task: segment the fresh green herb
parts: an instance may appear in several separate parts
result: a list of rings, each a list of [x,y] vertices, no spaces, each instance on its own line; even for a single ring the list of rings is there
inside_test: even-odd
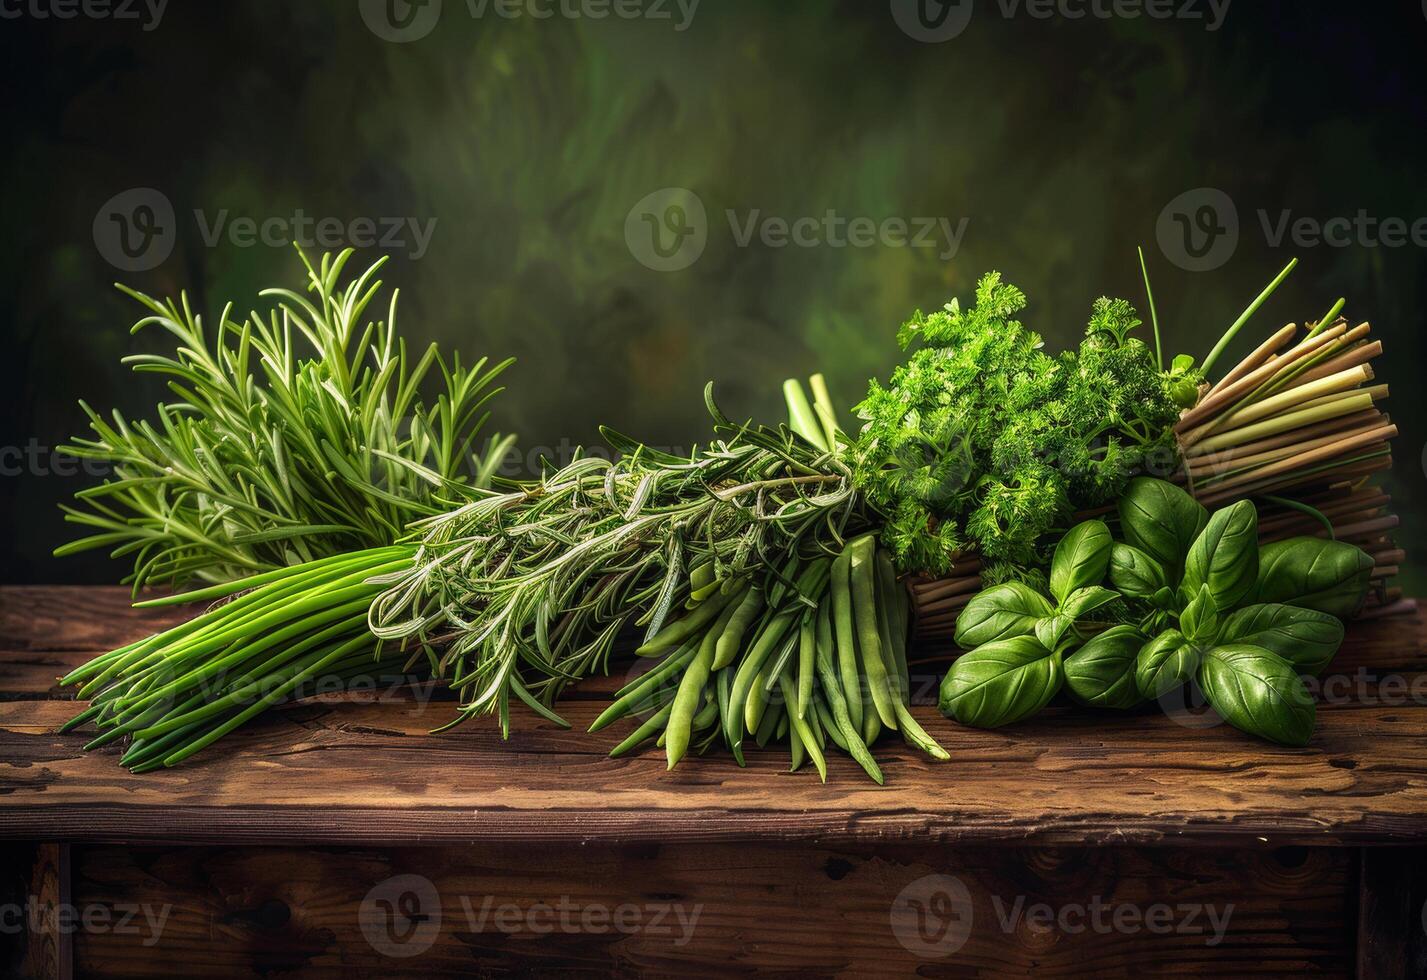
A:
[[[1194,683],[1223,718],[1244,731],[1288,745],[1304,745],[1313,731],[1314,705],[1299,675],[1323,671],[1341,644],[1344,628],[1332,612],[1350,613],[1362,602],[1373,563],[1369,556],[1341,542],[1302,537],[1259,549],[1256,510],[1247,501],[1206,514],[1184,491],[1170,484],[1141,478],[1134,481],[1120,502],[1120,528],[1135,544],[1113,543],[1101,522],[1086,522],[1067,533],[1055,552],[1049,576],[1060,606],[1023,585],[988,589],[970,602],[958,622],[957,641],[974,648],[954,662],[942,685],[942,711],[969,725],[993,726],[1024,718],[1045,705],[1063,682],[1073,696],[1087,704],[1124,709]],[[1101,631],[1071,618],[1093,609],[1131,619]],[[1124,597],[1090,583],[1107,573]]]
[[[158,406],[155,421],[128,421],[116,411],[109,420],[84,404],[95,438],[78,440],[67,452],[113,465],[113,478],[77,494],[79,506],[65,508],[68,519],[98,532],[55,550],[60,555],[106,546],[115,557],[134,556],[133,588],[153,583],[223,582],[336,554],[392,544],[404,535],[408,522],[446,511],[450,484],[486,485],[512,441],[492,437],[481,456],[472,454],[497,377],[508,364],[446,362],[433,345],[414,357],[396,332],[396,296],[393,292],[383,318],[369,311],[381,293],[380,260],[344,285],[340,282],[351,250],[312,266],[303,255],[308,277],[306,292],[268,288],[276,308],[235,321],[230,303],[211,331],[183,297],[163,302],[120,286],[151,311],[132,330],[155,326],[172,333],[178,347],[174,355],[134,355],[124,359],[137,371],[165,378],[173,397]],[[434,403],[423,400],[419,389],[434,367],[442,387]]]
[[[1179,410],[1170,393],[1170,377],[1158,370],[1153,352],[1129,335],[1141,323],[1124,300],[1098,299],[1079,351],[1052,357],[1041,350],[1041,339],[1013,318],[1025,305],[1025,295],[993,273],[980,280],[974,305],[964,311],[955,301],[930,316],[919,312],[898,334],[902,345],[921,344],[885,387],[875,382],[857,411],[866,424],[852,449],[857,480],[872,504],[890,515],[883,539],[902,568],[939,574],[951,569],[959,552],[976,548],[988,558],[1024,568],[1036,564],[1040,539],[1076,509],[1112,501],[1132,474],[1151,466],[1168,467],[1178,460],[1170,430]]]

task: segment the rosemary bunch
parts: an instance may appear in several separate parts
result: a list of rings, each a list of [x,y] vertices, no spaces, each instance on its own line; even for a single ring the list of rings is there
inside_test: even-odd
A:
[[[273,309],[235,320],[229,303],[211,333],[185,297],[164,302],[119,286],[149,310],[132,331],[153,325],[172,333],[178,347],[173,355],[135,355],[123,359],[137,372],[159,374],[173,396],[158,406],[155,420],[131,421],[116,411],[108,420],[83,402],[95,438],[78,440],[65,451],[113,465],[113,478],[77,494],[78,506],[64,508],[68,519],[96,532],[56,549],[57,556],[107,546],[115,557],[132,555],[134,591],[149,583],[223,582],[352,550],[391,545],[411,521],[446,511],[442,496],[453,485],[486,486],[512,440],[492,437],[479,457],[472,452],[496,378],[510,361],[489,366],[484,357],[468,368],[456,357],[448,364],[433,345],[413,356],[396,332],[397,290],[390,295],[385,319],[370,319],[369,309],[383,288],[376,276],[384,259],[344,283],[341,279],[352,250],[324,257],[316,268],[302,255],[308,278],[305,292],[274,287],[260,294],[276,301]],[[419,389],[434,367],[441,386],[434,403],[424,400]]]
[[[471,502],[450,513],[420,522],[423,537],[412,568],[387,576],[388,589],[371,605],[371,632],[384,639],[443,645],[438,670],[463,697],[459,720],[494,711],[508,731],[511,694],[548,718],[561,721],[548,707],[567,683],[606,667],[616,637],[625,626],[640,624],[652,638],[676,609],[698,605],[715,611],[741,587],[778,583],[797,590],[793,579],[801,563],[841,553],[846,537],[872,526],[847,468],[836,455],[787,430],[732,424],[717,408],[709,386],[705,397],[715,422],[716,441],[687,457],[657,451],[613,431],[603,433],[620,460],[585,457],[513,492],[469,491]]]

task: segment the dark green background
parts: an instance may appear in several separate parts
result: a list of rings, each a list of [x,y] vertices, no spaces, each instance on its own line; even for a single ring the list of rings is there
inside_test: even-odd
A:
[[[590,441],[602,421],[666,446],[686,446],[706,433],[700,387],[715,378],[729,410],[768,417],[780,412],[779,381],[823,368],[844,404],[897,362],[893,332],[911,310],[967,295],[980,272],[997,268],[1031,296],[1026,320],[1058,348],[1077,339],[1092,299],[1105,292],[1141,301],[1135,244],[1147,245],[1169,346],[1202,354],[1243,305],[1295,253],[1303,264],[1249,333],[1319,316],[1337,295],[1387,343],[1392,416],[1401,426],[1391,484],[1414,558],[1407,586],[1422,589],[1422,296],[1427,254],[1418,247],[1269,247],[1254,214],[1426,216],[1427,20],[1417,0],[1365,4],[1235,0],[1217,33],[1198,20],[1002,17],[995,0],[980,0],[966,32],[942,44],[917,43],[896,27],[885,0],[702,1],[686,31],[665,20],[470,17],[463,0],[448,0],[435,30],[409,45],[379,40],[349,3],[172,3],[151,32],[131,20],[0,20],[8,113],[4,175],[3,446],[53,445],[81,428],[77,399],[142,415],[162,393],[118,365],[122,354],[158,345],[158,336],[128,336],[137,309],[109,286],[117,278],[153,294],[184,289],[211,316],[229,299],[246,311],[263,285],[299,283],[297,258],[285,247],[206,245],[192,214],[410,217],[438,222],[426,256],[393,255],[385,278],[403,289],[401,326],[411,340],[518,359],[495,421],[533,447]],[[55,561],[48,550],[71,535],[54,506],[89,480],[34,471],[1,477],[0,575],[7,581],[105,581],[123,572],[100,555]],[[786,216],[943,216],[969,220],[960,253],[944,262],[929,248],[736,247],[724,210]],[[624,240],[624,217],[642,196],[669,185],[691,188],[709,209],[709,247],[690,269],[660,274],[636,262]],[[1211,273],[1178,270],[1156,246],[1155,221],[1173,197],[1202,185],[1224,189],[1237,205],[1244,231],[1233,261]],[[177,209],[178,245],[157,269],[121,275],[100,255],[90,228],[103,202],[132,186],[160,189]]]

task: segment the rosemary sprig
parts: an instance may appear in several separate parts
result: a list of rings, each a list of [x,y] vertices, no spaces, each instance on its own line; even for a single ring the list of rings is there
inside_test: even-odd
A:
[[[387,577],[388,589],[371,605],[371,631],[382,639],[444,646],[439,670],[463,696],[460,720],[482,713],[496,712],[507,730],[511,694],[543,714],[567,683],[606,667],[617,634],[628,625],[642,625],[652,637],[676,609],[715,592],[728,595],[752,579],[771,588],[790,588],[799,563],[840,553],[846,537],[872,526],[848,469],[838,457],[787,430],[730,423],[713,402],[711,391],[705,393],[719,438],[686,458],[653,451],[609,430],[605,437],[624,454],[617,462],[585,456],[534,484],[508,493],[472,491],[466,506],[420,523],[423,536],[413,567]]]
[[[340,281],[352,250],[323,257],[317,269],[302,255],[308,278],[306,290],[268,289],[275,308],[236,321],[231,303],[221,313],[213,339],[185,296],[163,302],[124,287],[118,287],[150,310],[132,329],[157,326],[174,335],[177,349],[173,355],[136,355],[123,359],[137,372],[159,374],[172,394],[151,420],[129,421],[116,411],[109,420],[83,403],[95,438],[78,440],[66,451],[113,465],[113,477],[78,494],[78,506],[64,508],[69,519],[96,532],[56,549],[57,556],[107,546],[114,557],[134,556],[133,589],[152,583],[222,582],[339,553],[393,544],[411,521],[445,511],[451,485],[486,486],[513,439],[490,438],[480,456],[471,453],[490,398],[501,390],[492,384],[510,361],[491,365],[483,358],[467,369],[456,356],[448,365],[433,345],[414,357],[396,333],[397,291],[392,291],[385,319],[369,320],[367,310],[382,290],[379,261],[345,284]],[[434,368],[441,386],[435,402],[424,401],[419,390]]]

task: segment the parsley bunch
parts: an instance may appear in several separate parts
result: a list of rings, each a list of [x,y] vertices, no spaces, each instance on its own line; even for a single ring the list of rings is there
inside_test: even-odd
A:
[[[885,386],[874,380],[856,412],[866,423],[852,450],[856,479],[871,503],[888,516],[883,539],[902,569],[945,574],[959,551],[978,550],[988,561],[988,578],[994,582],[1040,563],[1043,536],[1067,523],[1074,511],[1111,502],[1136,472],[1170,473],[1179,463],[1171,427],[1180,412],[1171,389],[1177,378],[1160,370],[1152,350],[1129,334],[1141,323],[1128,302],[1103,298],[1096,302],[1081,348],[1054,356],[1044,352],[1042,338],[1013,318],[1027,305],[1024,294],[992,272],[979,281],[974,305],[964,311],[956,301],[929,315],[918,311],[898,332],[903,349],[921,343]]]

